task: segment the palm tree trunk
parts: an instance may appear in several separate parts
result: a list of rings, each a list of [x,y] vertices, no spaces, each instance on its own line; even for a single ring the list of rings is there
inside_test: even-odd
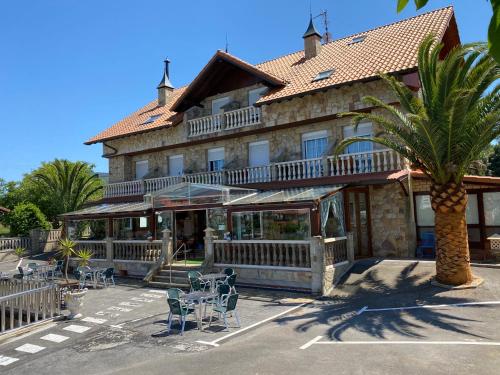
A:
[[[450,285],[459,285],[471,282],[473,277],[470,265],[470,259],[466,218],[467,195],[463,184],[458,185],[452,182],[445,185],[431,185],[431,191],[432,207],[435,212],[436,256],[436,278],[438,282]]]

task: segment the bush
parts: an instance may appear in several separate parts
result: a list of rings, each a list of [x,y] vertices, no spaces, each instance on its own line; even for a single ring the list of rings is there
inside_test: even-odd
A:
[[[50,225],[45,216],[36,205],[29,203],[20,203],[7,215],[7,220],[10,227],[11,234],[15,236],[25,236],[29,235],[29,230],[37,228],[46,229],[46,230],[50,229]]]

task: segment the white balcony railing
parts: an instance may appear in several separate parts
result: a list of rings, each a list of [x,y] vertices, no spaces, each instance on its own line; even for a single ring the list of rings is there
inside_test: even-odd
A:
[[[230,130],[257,124],[261,122],[261,113],[260,108],[251,106],[243,108],[213,115],[188,120],[189,136],[198,136],[218,132],[224,130]]]
[[[337,157],[331,156],[321,158],[307,159],[275,163],[263,166],[208,172],[204,172],[151,179],[117,183],[105,186],[104,197],[108,198],[124,196],[148,194],[184,181],[194,183],[232,185],[243,185],[255,183],[263,183],[275,181],[291,181],[332,176],[330,177],[393,171],[404,169],[407,165],[407,161],[394,151],[385,149],[351,154],[342,154]]]

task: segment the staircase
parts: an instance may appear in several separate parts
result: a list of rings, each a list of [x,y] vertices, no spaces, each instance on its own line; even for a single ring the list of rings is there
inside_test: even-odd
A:
[[[190,271],[200,271],[200,266],[178,265],[173,264],[172,266],[164,265],[152,278],[148,285],[152,287],[160,288],[164,289],[171,288],[178,288],[187,291],[189,290],[188,273]]]

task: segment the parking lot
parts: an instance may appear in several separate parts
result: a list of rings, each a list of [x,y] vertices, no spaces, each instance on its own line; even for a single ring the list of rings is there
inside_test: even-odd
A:
[[[432,286],[429,282],[434,270],[433,262],[377,261],[367,260],[356,264],[352,271],[331,296],[315,300],[305,305],[307,296],[247,289],[240,289],[242,297],[238,305],[242,320],[242,329],[233,326],[225,332],[219,322],[203,332],[198,331],[194,322],[189,322],[182,338],[175,329],[170,336],[166,334],[166,315],[168,307],[161,291],[143,287],[135,283],[122,283],[114,288],[89,292],[83,319],[77,322],[60,322],[16,341],[0,344],[0,355],[20,359],[1,369],[5,373],[28,374],[36,367],[37,374],[60,374],[84,367],[87,374],[113,374],[162,373],[168,372],[183,374],[196,372],[212,374],[233,374],[236,368],[239,374],[327,373],[346,374],[360,373],[381,374],[419,374],[426,372],[437,374],[497,374],[500,362],[500,269],[474,267],[474,273],[486,281],[479,289],[447,290]],[[38,352],[32,353],[15,350],[26,344],[44,347]],[[49,334],[68,337],[64,342],[56,343],[42,338]],[[91,327],[80,334],[72,325]],[[37,349],[30,345],[23,347],[28,351]]]

